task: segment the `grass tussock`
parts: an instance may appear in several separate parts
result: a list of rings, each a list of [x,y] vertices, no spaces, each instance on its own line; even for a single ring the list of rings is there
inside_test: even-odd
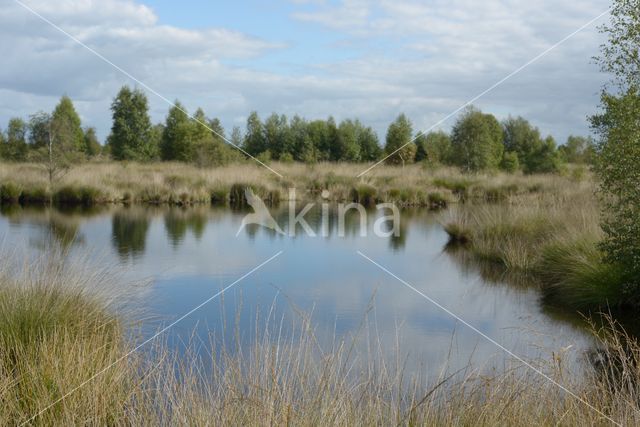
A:
[[[123,321],[114,312],[114,299],[97,292],[114,286],[108,273],[64,266],[59,259],[40,259],[16,270],[3,263],[0,279],[0,422],[4,425],[32,424],[37,425],[356,425],[561,425],[575,426],[608,424],[610,419],[626,425],[636,425],[640,420],[638,388],[640,347],[633,339],[613,329],[597,331],[601,343],[584,378],[578,380],[563,369],[561,354],[549,359],[530,362],[596,409],[592,409],[536,373],[513,361],[500,372],[487,373],[471,369],[428,381],[418,373],[405,372],[401,345],[389,357],[372,334],[364,347],[357,344],[358,337],[335,340],[327,346],[320,346],[310,319],[303,315],[288,327],[271,315],[264,317],[254,340],[247,346],[212,346],[211,369],[203,369],[202,360],[190,355],[176,357],[160,344],[144,358],[138,353],[129,354],[136,342],[125,337]]]

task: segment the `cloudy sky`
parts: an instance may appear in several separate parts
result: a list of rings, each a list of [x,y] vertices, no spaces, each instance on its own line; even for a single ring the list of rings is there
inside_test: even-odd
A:
[[[408,114],[417,130],[429,128],[451,112],[605,11],[610,4],[605,0],[564,1],[477,0],[292,0],[215,2],[203,0],[170,1],[94,0],[19,0],[168,99],[182,101],[190,111],[202,106],[210,117],[219,117],[227,129],[243,124],[249,112],[256,109],[263,117],[273,111],[310,118],[357,117],[383,135],[387,126],[401,111]],[[38,110],[51,110],[62,93],[73,99],[85,125],[95,126],[103,139],[110,130],[110,102],[121,85],[136,83],[20,5],[16,0],[0,0],[0,127],[5,128],[9,117],[26,116]],[[522,115],[561,142],[570,134],[587,134],[586,116],[596,111],[599,89],[605,80],[591,60],[602,40],[595,27],[606,21],[604,16],[474,103],[479,107],[500,117]],[[153,121],[163,121],[169,106],[160,97],[148,92]],[[440,126],[449,129],[452,118]]]

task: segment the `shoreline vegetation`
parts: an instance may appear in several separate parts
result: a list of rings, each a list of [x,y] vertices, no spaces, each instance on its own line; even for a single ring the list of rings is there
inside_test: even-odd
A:
[[[303,314],[291,320],[292,337],[283,336],[280,321],[266,321],[248,346],[215,347],[217,357],[207,369],[203,360],[187,355],[172,354],[160,340],[148,351],[130,353],[140,339],[124,333],[130,319],[125,309],[119,308],[112,290],[120,284],[105,267],[99,270],[66,260],[63,253],[50,253],[27,264],[8,255],[0,270],[0,424],[61,425],[90,424],[102,425],[175,424],[206,425],[358,425],[379,424],[412,425],[548,425],[560,423],[573,426],[608,424],[612,420],[628,426],[640,423],[638,392],[640,347],[612,324],[595,332],[598,347],[591,356],[584,376],[578,379],[563,367],[563,354],[554,354],[553,359],[529,361],[558,383],[575,393],[581,401],[517,362],[509,362],[504,372],[484,372],[470,368],[462,372],[443,374],[432,382],[403,370],[404,356],[397,351],[397,360],[390,360],[378,346],[355,346],[356,336],[336,341],[322,348],[314,336],[311,320]]]
[[[244,188],[249,187],[267,203],[274,204],[289,200],[289,188],[296,188],[296,200],[318,200],[324,190],[328,191],[328,202],[358,202],[367,206],[390,201],[402,207],[427,207],[435,209],[447,207],[450,203],[465,202],[503,202],[517,194],[538,193],[583,181],[588,178],[589,172],[585,166],[575,165],[566,168],[563,174],[548,174],[526,175],[501,172],[483,173],[463,173],[452,167],[429,167],[424,164],[401,167],[380,165],[361,178],[356,177],[366,166],[352,163],[321,163],[313,165],[294,163],[272,163],[273,168],[283,174],[282,179],[259,165],[245,162],[212,168],[201,168],[182,163],[89,162],[71,167],[50,191],[46,172],[40,165],[32,163],[0,163],[0,204],[19,204],[93,205],[115,203],[135,203],[180,205],[209,204],[237,204],[242,202]]]

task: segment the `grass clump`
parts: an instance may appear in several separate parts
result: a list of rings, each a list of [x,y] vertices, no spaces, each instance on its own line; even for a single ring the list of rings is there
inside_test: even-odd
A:
[[[270,189],[264,186],[255,184],[245,183],[235,183],[230,187],[228,199],[231,205],[236,208],[242,208],[248,205],[245,195],[245,191],[249,189],[267,205],[277,205],[280,201],[282,197],[280,190],[276,188]]]
[[[40,425],[68,425],[80,423],[101,424],[112,424],[116,418],[124,415],[134,390],[135,362],[131,361],[117,369],[100,374],[103,369],[117,360],[127,349],[121,322],[108,308],[110,303],[100,286],[114,286],[106,280],[104,272],[91,271],[67,265],[62,253],[39,259],[34,263],[19,269],[13,269],[5,262],[0,273],[0,421],[4,425],[18,425],[25,422]],[[54,403],[80,384],[85,384],[59,403]],[[54,405],[31,421],[31,417],[50,405]]]
[[[372,206],[376,204],[377,200],[377,189],[369,184],[361,184],[351,190],[351,199],[353,202],[362,204],[364,206]]]
[[[63,205],[77,205],[90,206],[106,201],[101,191],[95,188],[87,186],[76,187],[70,186],[63,186],[53,193],[53,199],[55,203]]]
[[[620,307],[633,302],[626,298],[623,269],[618,266],[604,262],[602,254],[597,247],[597,242],[592,240],[580,240],[578,241],[558,242],[548,245],[542,252],[542,256],[535,269],[538,276],[542,282],[544,295],[547,301],[552,303],[566,305],[579,309],[593,309],[611,307]]]
[[[24,188],[20,197],[20,203],[25,204],[43,204],[47,203],[51,201],[51,195],[48,190],[44,187],[34,187]]]
[[[448,204],[448,198],[439,192],[433,192],[428,194],[427,199],[428,204],[429,208],[434,210],[447,208]]]
[[[471,188],[473,184],[473,181],[466,179],[462,178],[437,178],[433,180],[433,185],[439,188],[443,188],[451,191],[454,195],[458,196],[462,200],[466,199]]]
[[[224,205],[228,203],[230,198],[230,192],[229,188],[223,187],[217,187],[211,190],[211,203],[215,205]]]
[[[22,193],[22,187],[12,181],[8,181],[3,183],[0,187],[0,201],[7,204],[14,203],[18,203],[19,200]]]

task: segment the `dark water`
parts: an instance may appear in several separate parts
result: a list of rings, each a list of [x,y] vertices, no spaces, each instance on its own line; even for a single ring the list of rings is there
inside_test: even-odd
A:
[[[446,249],[447,237],[439,222],[444,214],[425,211],[402,211],[400,233],[397,237],[360,236],[358,217],[350,215],[345,222],[346,236],[338,236],[335,217],[331,217],[328,237],[310,237],[300,232],[294,237],[284,236],[262,228],[250,227],[235,235],[245,213],[223,208],[181,208],[115,207],[92,211],[29,209],[18,208],[3,211],[0,221],[0,233],[6,246],[16,245],[38,252],[52,245],[64,246],[72,256],[87,255],[97,263],[124,270],[132,279],[150,277],[152,282],[136,291],[135,303],[144,309],[141,316],[143,334],[148,336],[191,310],[278,252],[282,254],[229,289],[225,294],[199,309],[166,332],[163,337],[173,347],[179,349],[189,342],[208,342],[211,334],[225,341],[234,330],[247,342],[261,325],[256,319],[273,308],[274,316],[296,317],[296,310],[311,314],[312,322],[320,341],[373,332],[380,340],[379,347],[391,357],[408,355],[411,364],[435,375],[447,365],[451,371],[465,365],[499,367],[510,358],[503,351],[411,289],[359,255],[360,251],[506,348],[521,356],[550,358],[551,353],[567,350],[567,360],[579,360],[592,343],[590,338],[573,316],[544,309],[534,286],[506,284],[493,272],[465,260],[464,253]],[[308,215],[314,228],[322,224],[321,212],[315,211]]]

